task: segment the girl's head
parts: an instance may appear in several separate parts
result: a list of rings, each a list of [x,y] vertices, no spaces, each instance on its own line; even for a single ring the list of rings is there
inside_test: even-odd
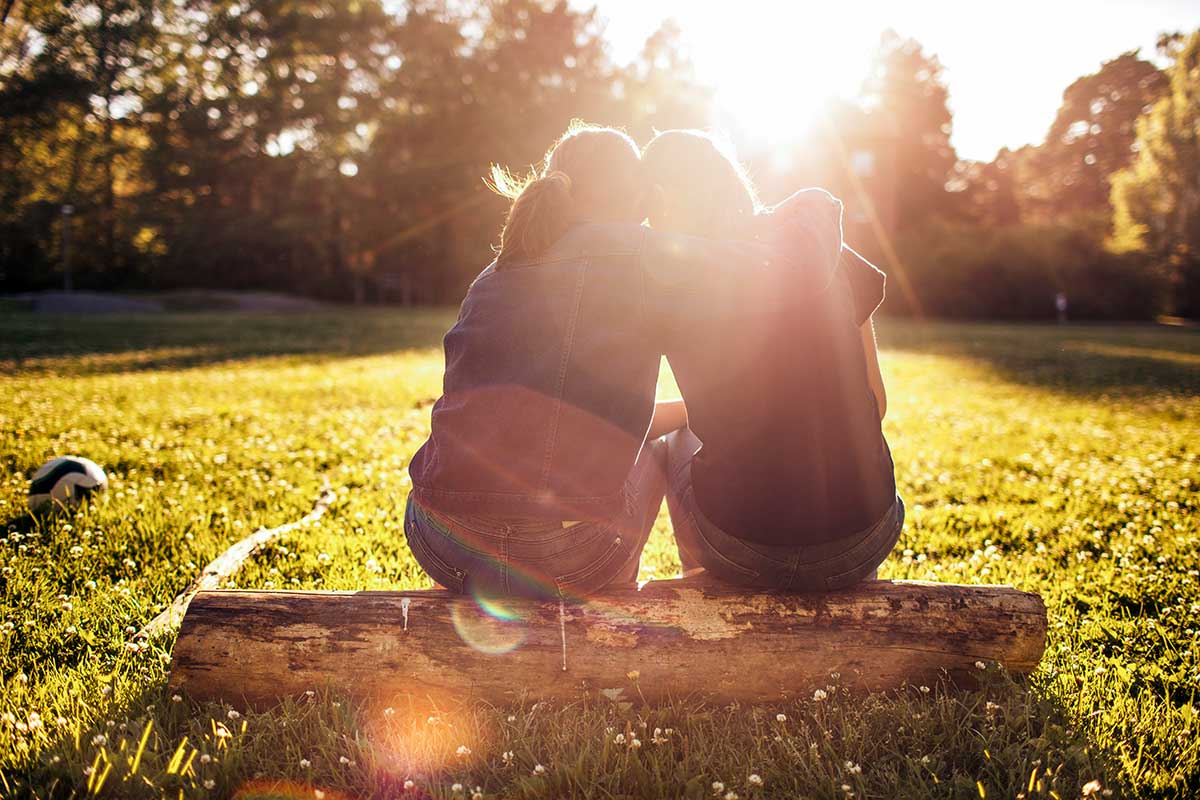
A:
[[[575,121],[548,151],[541,167],[522,178],[499,166],[492,167],[489,185],[497,193],[512,200],[501,238],[497,264],[501,267],[515,260],[540,256],[558,240],[572,223],[582,221],[639,223],[643,218],[639,152],[635,143],[622,131]]]
[[[650,192],[647,209],[651,224],[656,228],[687,234],[717,238],[728,238],[746,235],[759,205],[751,182],[728,145],[701,131],[689,130],[669,130],[657,134],[645,147],[642,154],[643,175]]]

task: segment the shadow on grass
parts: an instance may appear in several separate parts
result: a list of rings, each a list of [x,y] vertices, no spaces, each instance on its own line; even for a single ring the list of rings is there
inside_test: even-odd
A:
[[[453,309],[342,309],[287,314],[241,313],[154,314],[77,316],[0,313],[0,371],[40,375],[90,375],[191,368],[233,361],[285,356],[322,358],[357,357],[437,347],[454,320]]]
[[[1110,397],[1140,397],[1170,395],[1188,397],[1200,396],[1200,329],[1151,325],[1074,325],[925,324],[906,321],[884,320],[879,324],[881,347],[887,351],[945,356],[979,362],[1007,381],[1089,398]]]

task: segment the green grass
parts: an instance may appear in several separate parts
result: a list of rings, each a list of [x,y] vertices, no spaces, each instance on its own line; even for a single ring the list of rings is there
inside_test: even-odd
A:
[[[427,585],[401,534],[408,459],[427,435],[429,408],[440,392],[440,338],[453,312],[331,311],[306,316],[194,315],[66,318],[0,312],[0,795],[151,797],[470,797],[477,785],[486,797],[690,797],[1078,797],[1093,780],[1115,797],[1186,797],[1200,791],[1198,505],[1200,427],[1200,335],[1191,330],[1147,327],[1027,327],[882,324],[883,364],[889,386],[888,432],[909,514],[904,540],[882,570],[883,577],[1007,583],[1042,593],[1050,610],[1050,635],[1044,663],[1027,681],[988,667],[979,692],[913,688],[889,695],[852,696],[831,677],[828,697],[746,707],[710,705],[699,696],[656,707],[585,697],[569,706],[427,708],[398,702],[392,712],[321,694],[237,718],[221,707],[175,700],[165,686],[171,639],[130,650],[128,637],[186,585],[200,565],[252,530],[301,517],[326,479],[340,498],[323,521],[254,559],[235,579],[237,586],[317,588],[413,588]],[[107,467],[112,486],[104,499],[74,514],[31,518],[23,512],[28,476],[48,456],[83,454]],[[643,560],[644,577],[672,575],[677,567],[664,512]]]

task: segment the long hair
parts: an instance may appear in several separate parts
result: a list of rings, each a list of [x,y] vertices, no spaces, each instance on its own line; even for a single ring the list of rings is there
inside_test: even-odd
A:
[[[512,201],[501,235],[497,258],[498,267],[543,254],[563,235],[572,223],[584,220],[638,222],[641,195],[640,156],[637,146],[628,135],[617,129],[592,125],[576,120],[548,151],[541,166],[524,176],[516,175],[502,166],[494,165],[486,182],[492,190]]]
[[[734,237],[744,234],[751,225],[759,204],[753,185],[728,144],[703,131],[693,130],[669,130],[658,133],[645,147],[642,154],[642,169],[646,185],[659,187],[671,212],[672,227],[684,233],[713,237]]]

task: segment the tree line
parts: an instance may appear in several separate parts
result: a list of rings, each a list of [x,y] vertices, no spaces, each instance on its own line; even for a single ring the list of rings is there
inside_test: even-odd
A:
[[[629,65],[613,63],[597,13],[550,0],[347,0],[2,0],[0,38],[0,292],[71,286],[96,289],[271,288],[346,302],[455,303],[487,259],[506,207],[481,181],[490,164],[530,165],[574,117],[623,127],[642,142],[657,128],[703,127],[713,119],[712,92],[697,80],[677,25],[664,23]],[[858,97],[830,104],[816,135],[781,154],[743,151],[766,200],[802,185],[825,184],[847,200],[847,237],[895,275],[889,307],[893,312],[976,317],[1035,317],[1053,314],[1049,298],[1063,290],[1082,316],[1125,318],[1200,313],[1200,209],[1196,136],[1200,90],[1200,36],[1165,35],[1155,56],[1122,53],[1068,87],[1044,142],[979,163],[959,160],[950,143],[952,120],[941,65],[918,42],[887,32]]]

